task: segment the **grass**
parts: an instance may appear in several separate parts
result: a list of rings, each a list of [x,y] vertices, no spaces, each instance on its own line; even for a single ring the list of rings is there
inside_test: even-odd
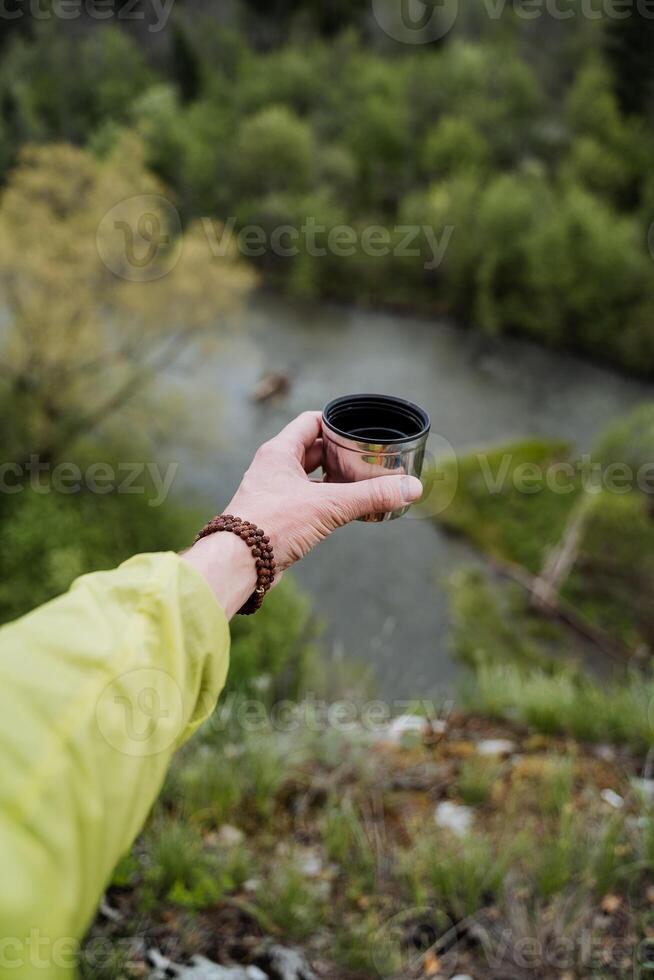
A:
[[[495,759],[477,756],[472,756],[468,759],[463,761],[456,785],[458,795],[465,805],[476,806],[484,804],[490,799],[493,789],[496,785],[503,767]]]
[[[526,672],[513,665],[481,664],[477,670],[474,684],[467,690],[466,703],[469,709],[486,716],[522,722],[536,730],[547,734],[564,733],[584,741],[599,742],[623,742],[642,749],[650,746],[654,738],[651,713],[654,702],[654,678],[634,672],[625,680],[602,685],[584,676],[562,670],[555,674],[534,670]]]
[[[328,859],[341,867],[347,867],[348,893],[356,898],[362,894],[368,894],[375,888],[377,868],[377,861],[369,830],[349,798],[339,801],[332,801],[327,810],[324,821],[323,842]]]
[[[527,440],[463,456],[455,462],[449,460],[427,474],[426,514],[432,514],[445,529],[464,535],[492,559],[523,566],[534,575],[542,570],[549,552],[561,539],[570,513],[584,491],[581,465],[574,469],[570,493],[556,492],[557,480],[541,479],[554,472],[551,465],[571,461],[569,445],[551,440]],[[654,648],[654,608],[650,600],[654,590],[654,525],[645,495],[634,488],[625,493],[612,493],[605,489],[585,495],[585,514],[578,554],[566,581],[561,584],[561,596],[593,625],[618,639],[627,649]],[[518,631],[508,628],[500,638],[507,648],[515,646]],[[519,642],[527,649],[530,644],[530,631],[523,616]]]
[[[443,909],[455,920],[474,914],[491,900],[500,897],[505,874],[511,859],[507,848],[500,853],[492,836],[476,831],[461,840],[446,832],[432,830],[419,836],[411,849],[405,854],[403,863],[412,901],[417,906],[433,906]]]
[[[295,941],[302,941],[319,931],[325,920],[327,912],[324,892],[318,883],[308,880],[291,856],[286,862],[282,861],[272,869],[267,879],[259,901],[263,911],[288,939]]]
[[[449,530],[465,535],[483,551],[492,556],[520,563],[534,572],[539,570],[545,550],[557,542],[571,509],[581,490],[581,481],[575,478],[572,494],[554,494],[546,485],[544,478],[552,464],[570,461],[569,443],[554,440],[530,439],[471,453],[446,462],[426,473],[425,510]],[[536,488],[536,492],[520,492],[522,486]]]
[[[289,756],[287,736],[273,731],[266,738],[276,774],[261,776],[261,736],[243,733],[239,754],[232,756],[233,732],[224,733],[222,747],[216,734],[180,756],[175,786],[195,786],[202,773],[229,761],[242,794],[228,821],[245,830],[243,841],[222,845],[215,811],[205,805],[212,793],[182,799],[173,792],[160,801],[146,831],[116,872],[109,902],[133,910],[112,938],[129,948],[130,923],[137,920],[141,931],[172,932],[182,958],[196,953],[216,955],[201,937],[214,935],[220,909],[237,910],[241,922],[253,922],[251,937],[236,936],[237,948],[254,947],[264,933],[285,944],[299,944],[312,955],[333,965],[330,976],[355,980],[406,974],[409,951],[415,968],[422,962],[418,944],[430,935],[426,948],[455,922],[495,923],[492,929],[515,929],[517,910],[541,923],[554,922],[562,909],[582,913],[590,931],[604,895],[613,891],[632,902],[630,930],[647,914],[645,891],[654,873],[654,819],[630,783],[623,763],[600,765],[584,744],[552,735],[530,736],[496,722],[480,733],[478,714],[470,731],[464,714],[453,717],[447,736],[438,743],[369,750],[369,770],[376,775],[373,787],[347,759],[352,740],[341,734],[341,752],[319,753],[314,736],[295,736],[304,746]],[[504,666],[493,696],[515,710],[516,684],[535,683],[543,715],[544,685],[561,683],[560,677]],[[471,831],[462,839],[434,825],[434,802],[449,797],[475,809]],[[437,791],[396,789],[396,778],[406,767],[448,767],[448,784]],[[520,744],[517,754],[503,762],[478,756],[469,740],[471,730],[478,737],[506,737]],[[483,962],[464,946],[458,949],[458,969],[484,980]],[[600,788],[608,785],[625,800],[619,813],[600,800]],[[264,789],[269,795],[266,806],[252,804]],[[111,958],[95,975],[111,977]],[[575,699],[569,694],[562,699],[565,717]],[[570,689],[580,689],[577,679],[568,678]],[[601,693],[608,703],[613,695],[608,688]],[[305,859],[309,853],[315,858],[310,870]],[[633,774],[641,770],[636,756]]]

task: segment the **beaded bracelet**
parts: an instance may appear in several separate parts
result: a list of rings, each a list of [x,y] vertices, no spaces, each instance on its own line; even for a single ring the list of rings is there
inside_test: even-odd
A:
[[[218,515],[205,525],[195,538],[195,542],[214,533],[228,531],[237,534],[250,548],[254,558],[257,571],[257,585],[253,593],[238,611],[239,615],[252,615],[261,607],[264,598],[274,581],[276,565],[272,546],[269,538],[262,530],[252,523],[230,515]]]

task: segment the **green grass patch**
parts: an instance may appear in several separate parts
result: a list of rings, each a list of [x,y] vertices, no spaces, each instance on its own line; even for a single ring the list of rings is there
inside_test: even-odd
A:
[[[536,573],[539,569],[547,549],[556,543],[562,532],[571,509],[581,490],[581,481],[577,476],[571,483],[572,493],[555,493],[547,486],[547,474],[553,464],[570,461],[570,445],[560,440],[530,439],[478,451],[438,464],[426,473],[425,511],[432,514],[448,530],[465,535],[483,551],[494,557],[519,563]]]

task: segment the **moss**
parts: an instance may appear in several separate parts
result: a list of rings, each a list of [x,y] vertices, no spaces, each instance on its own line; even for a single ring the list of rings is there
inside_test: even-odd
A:
[[[520,563],[535,573],[539,570],[546,552],[559,538],[573,505],[581,490],[581,479],[575,476],[570,493],[554,493],[546,484],[547,469],[555,463],[570,461],[570,446],[563,441],[530,439],[472,453],[432,468],[425,476],[427,508],[445,528],[466,536],[482,550],[493,557]],[[452,501],[445,506],[454,483],[457,487]],[[522,487],[536,487],[536,492],[523,492]]]

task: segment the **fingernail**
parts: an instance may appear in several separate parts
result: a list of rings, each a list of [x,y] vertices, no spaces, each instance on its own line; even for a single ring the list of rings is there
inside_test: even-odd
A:
[[[406,504],[412,503],[420,498],[423,492],[423,487],[419,479],[415,477],[403,477],[401,481],[401,490],[403,502]]]

